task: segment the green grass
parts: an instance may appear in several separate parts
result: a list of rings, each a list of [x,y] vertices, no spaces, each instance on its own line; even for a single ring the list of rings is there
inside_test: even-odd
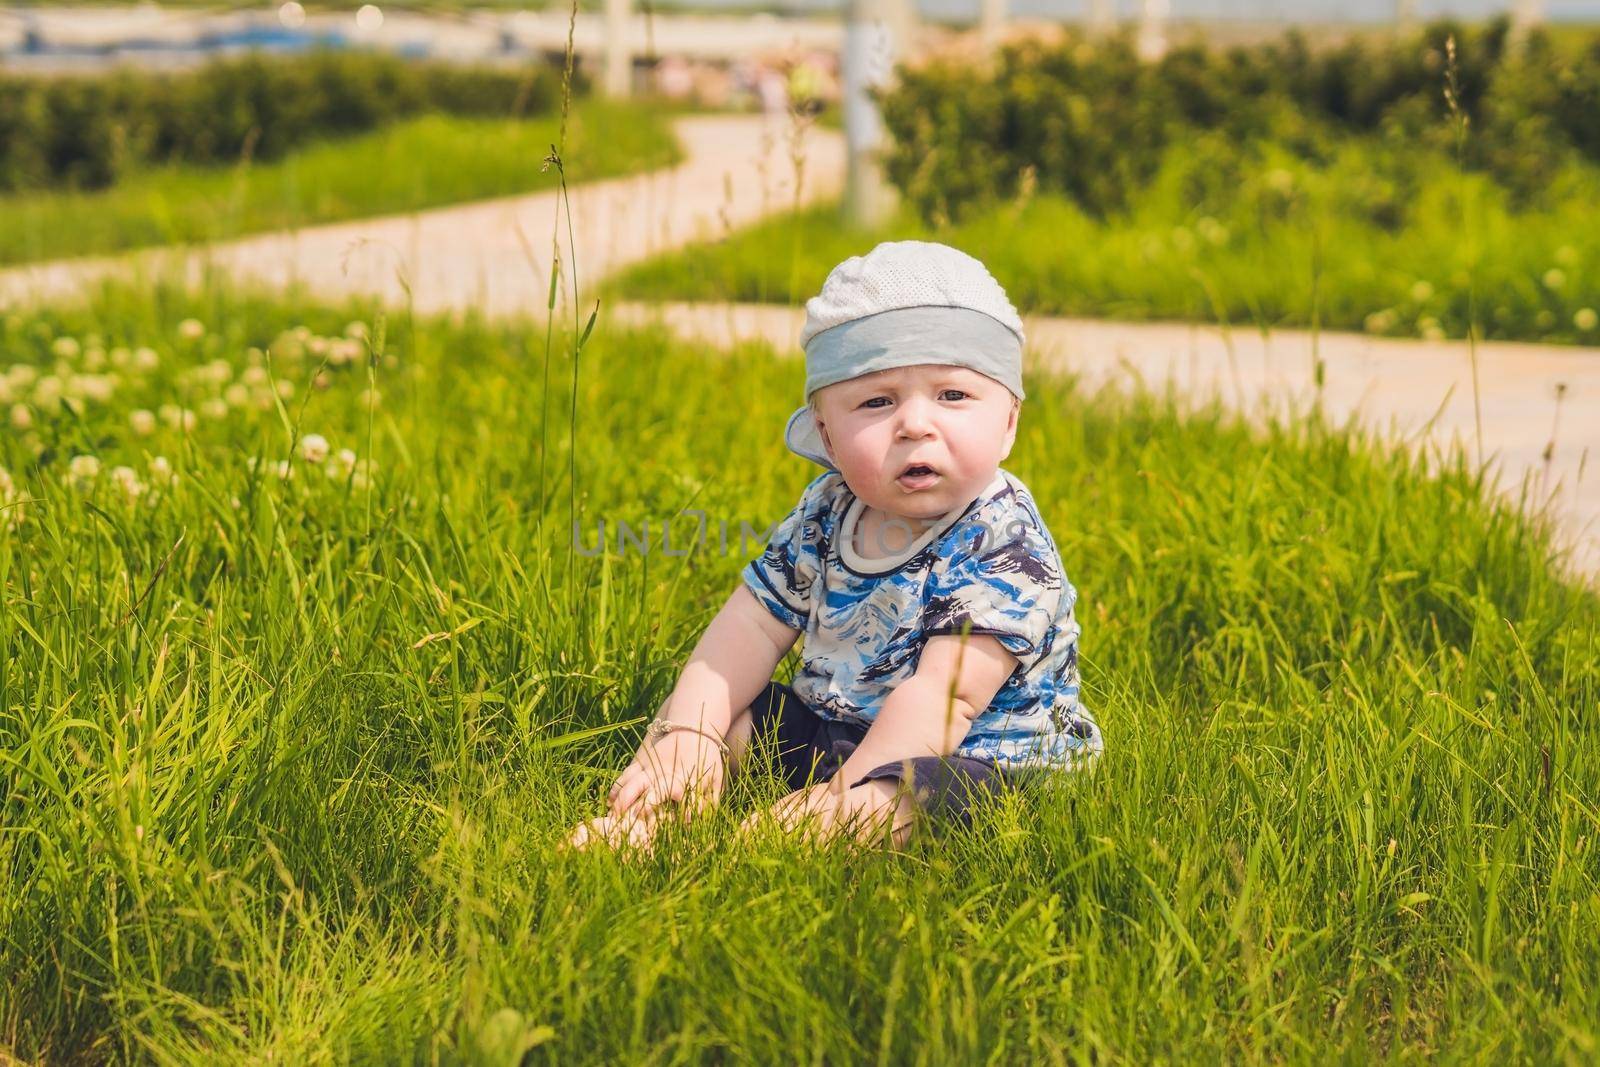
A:
[[[1600,194],[1600,167],[1574,165],[1558,173],[1538,210],[1517,210],[1498,186],[1479,175],[1462,176],[1447,158],[1426,158],[1415,168],[1397,163],[1403,147],[1383,151],[1358,141],[1346,142],[1326,165],[1313,167],[1269,147],[1253,162],[1237,166],[1238,149],[1206,140],[1172,150],[1151,186],[1136,193],[1126,214],[1096,220],[1059,195],[1041,195],[994,207],[956,226],[929,226],[903,210],[881,228],[862,233],[840,223],[837,204],[825,204],[639,264],[611,280],[613,293],[632,298],[801,302],[817,292],[832,265],[890,239],[940,240],[982,259],[1022,311],[1141,320],[1219,321],[1267,328],[1310,325],[1410,337],[1465,337],[1470,322],[1482,337],[1600,345],[1600,239],[1589,221]]]
[[[178,166],[145,169],[105,191],[31,193],[0,197],[0,264],[116,251],[152,245],[215,240],[260,231],[348,219],[552,188],[557,184],[557,168],[540,169],[558,136],[559,114],[519,121],[469,119],[430,114],[350,139],[320,143],[269,164],[213,168]],[[565,161],[569,172],[586,180],[672,165],[683,158],[665,110],[651,105],[582,100],[570,112]]]
[[[533,324],[425,321],[287,299],[107,289],[87,308],[0,317],[0,369],[32,425],[0,437],[24,520],[0,540],[0,1053],[49,1062],[515,1062],[526,1045],[532,1062],[1585,1062],[1600,1052],[1599,602],[1556,576],[1543,532],[1495,505],[1459,455],[1434,479],[1403,455],[1307,419],[1251,431],[1214,410],[1181,417],[1166,399],[1086,392],[1035,374],[1009,468],[1030,484],[1081,596],[1085,691],[1109,745],[1097,770],[982,812],[975,831],[922,836],[902,855],[729,842],[724,834],[775,782],[741,778],[724,810],[665,838],[657,855],[630,867],[606,853],[559,857],[552,845],[598,801],[750,552],[576,556],[570,522],[660,522],[688,507],[762,527],[781,516],[816,470],[783,450],[778,431],[802,386],[803,367],[752,345],[719,356],[661,334],[597,327],[577,366]],[[310,432],[374,465],[326,472],[298,457]],[[352,318],[368,323],[380,355],[338,341]],[[98,456],[99,478],[67,485],[74,455]],[[147,488],[130,499],[109,472],[121,464]],[[170,487],[150,473],[156,454],[177,470]],[[674,544],[690,543],[691,515],[674,523]]]

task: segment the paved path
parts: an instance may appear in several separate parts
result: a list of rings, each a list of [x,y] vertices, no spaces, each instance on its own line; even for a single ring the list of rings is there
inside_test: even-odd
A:
[[[1501,490],[1515,500],[1526,480],[1531,500],[1549,500],[1578,572],[1600,579],[1600,349],[1498,342],[1478,345],[1478,383],[1485,457],[1498,464]],[[1304,330],[1228,331],[1214,325],[1136,324],[1023,315],[1032,369],[1060,368],[1080,375],[1087,386],[1141,380],[1159,390],[1169,383],[1197,402],[1217,396],[1229,407],[1253,416],[1309,406],[1315,395],[1311,334]],[[1401,435],[1413,446],[1463,444],[1471,456],[1478,455],[1472,367],[1465,342],[1436,343],[1374,338],[1362,334],[1322,332],[1316,340],[1317,355],[1326,365],[1323,406],[1335,423],[1351,418],[1388,436]],[[797,355],[802,309],[772,305],[632,304],[612,309],[616,320],[643,321],[659,317],[678,332],[721,345],[743,338],[765,338],[779,351]]]
[[[72,297],[103,276],[176,271],[196,279],[210,263],[238,278],[278,287],[297,280],[320,296],[371,295],[399,304],[408,290],[419,312],[476,309],[492,313],[542,313],[546,303],[558,196],[549,192],[241,239],[202,251],[160,250],[121,257],[67,261],[0,271],[0,308]],[[713,237],[795,204],[796,176],[786,123],[745,116],[692,116],[676,122],[687,157],[677,168],[571,187],[571,241],[564,211],[560,219],[563,316],[569,312],[570,247],[579,248],[579,293],[616,268],[702,237]],[[1600,349],[1497,343],[1478,346],[1483,454],[1498,463],[1503,488],[1515,497],[1526,479],[1537,499],[1549,498],[1581,571],[1600,580],[1600,469],[1600,427]],[[1215,395],[1251,416],[1311,400],[1312,340],[1304,331],[1229,331],[1207,325],[1133,324],[1025,316],[1034,366],[1068,368],[1092,384],[1138,377],[1158,389],[1169,382],[1196,399]],[[1476,454],[1473,376],[1465,344],[1373,339],[1360,334],[1322,334],[1316,344],[1327,369],[1324,408],[1335,421],[1355,416],[1377,430],[1405,434],[1414,444],[1462,442]],[[803,313],[787,306],[673,305],[603,308],[601,317],[618,322],[661,316],[676,328],[722,344],[733,338],[763,337],[779,351],[794,353]],[[843,143],[838,132],[812,128],[801,139],[800,201],[835,196],[843,183]]]
[[[193,281],[211,264],[235,277],[278,288],[299,281],[314,293],[334,297],[358,293],[402,304],[408,286],[418,312],[475,308],[492,313],[542,311],[546,306],[559,194],[544,192],[398,215],[378,217],[243,238],[199,250],[161,249],[121,256],[60,261],[0,270],[0,309],[42,300],[70,299],[88,284],[110,275],[182,273]],[[564,272],[559,296],[570,306],[571,248],[578,248],[578,291],[585,294],[595,280],[621,266],[704,237],[714,237],[794,205],[797,184],[802,204],[840,193],[844,168],[843,138],[836,130],[806,128],[797,147],[804,156],[797,182],[788,122],[757,115],[681,117],[674,126],[686,156],[680,165],[650,173],[569,186],[571,238],[565,209],[558,220]]]

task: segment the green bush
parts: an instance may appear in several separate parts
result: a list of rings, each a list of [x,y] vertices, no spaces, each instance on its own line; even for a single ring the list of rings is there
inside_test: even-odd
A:
[[[901,71],[900,84],[881,98],[885,117],[895,143],[886,165],[891,178],[928,222],[956,221],[1029,188],[1064,194],[1098,217],[1127,208],[1131,194],[1154,178],[1168,147],[1214,131],[1221,150],[1238,155],[1237,168],[1255,164],[1257,145],[1275,144],[1312,163],[1325,164],[1351,135],[1373,137],[1387,158],[1376,216],[1403,212],[1403,194],[1417,180],[1410,167],[1429,148],[1459,153],[1463,166],[1490,174],[1520,206],[1537,199],[1573,156],[1600,161],[1600,36],[1576,49],[1558,49],[1539,31],[1519,51],[1508,48],[1508,21],[1502,17],[1472,28],[1444,19],[1406,40],[1354,40],[1332,49],[1313,50],[1296,30],[1278,42],[1216,51],[1195,45],[1174,49],[1157,63],[1142,62],[1126,34],[1097,45],[1071,38],[1061,45],[1027,41],[1005,46],[989,75],[948,60]],[[1455,110],[1446,98],[1450,40],[1454,41]],[[1458,115],[1467,122],[1460,146]]]
[[[89,78],[0,78],[0,191],[47,187],[100,188],[114,184],[131,166],[173,162],[218,163],[244,158],[274,159],[313,139],[355,134],[428,109],[466,116],[517,116],[547,112],[561,99],[561,71],[549,67],[469,68],[440,63],[414,63],[383,54],[318,52],[287,58],[253,56],[216,62],[194,71],[172,74],[126,71]]]

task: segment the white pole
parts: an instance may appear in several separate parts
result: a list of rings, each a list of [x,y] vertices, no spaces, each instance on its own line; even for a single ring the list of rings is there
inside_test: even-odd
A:
[[[607,95],[614,97],[625,97],[632,93],[632,55],[629,37],[631,17],[631,0],[605,0],[604,90]]]
[[[1008,15],[1008,0],[980,0],[980,40],[985,54],[993,52],[1002,37]]]
[[[1116,21],[1115,0],[1089,0],[1089,14],[1087,28],[1091,34],[1102,35],[1110,32],[1114,29]]]
[[[1545,7],[1544,0],[1515,0],[1512,10],[1512,37],[1519,41],[1524,40],[1530,30],[1543,24],[1545,20]]]
[[[892,193],[883,176],[881,160],[885,139],[881,116],[867,89],[887,85],[895,57],[895,43],[886,15],[884,0],[850,0],[843,58],[843,97],[847,166],[844,212],[846,223],[861,227],[878,226],[887,217]]]
[[[1148,61],[1157,61],[1165,55],[1167,47],[1166,24],[1170,9],[1170,0],[1142,0],[1141,12],[1137,40],[1137,49],[1140,57]]]

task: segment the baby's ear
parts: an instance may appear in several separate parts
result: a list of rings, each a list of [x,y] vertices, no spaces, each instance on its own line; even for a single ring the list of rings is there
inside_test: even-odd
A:
[[[1005,442],[1001,458],[1002,462],[1009,457],[1015,442],[1020,415],[1021,400],[1014,397],[1010,415],[1005,433]]]

